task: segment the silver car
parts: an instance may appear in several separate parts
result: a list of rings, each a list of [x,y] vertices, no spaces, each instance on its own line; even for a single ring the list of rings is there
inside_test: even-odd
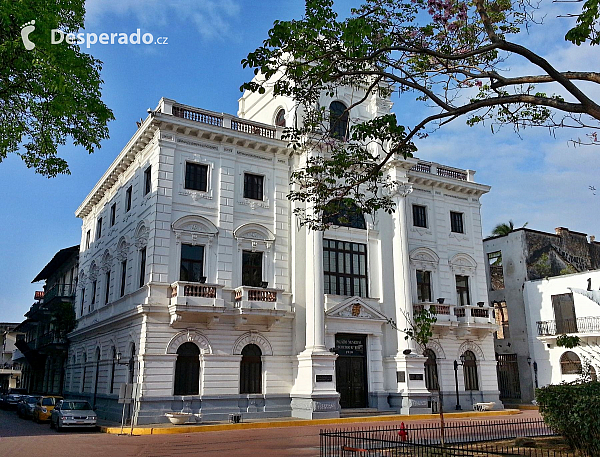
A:
[[[97,420],[97,416],[95,412],[88,402],[84,400],[61,400],[55,407],[51,415],[50,422],[50,426],[60,432],[62,430],[67,427],[73,427],[77,428],[81,427],[90,428],[96,428]]]

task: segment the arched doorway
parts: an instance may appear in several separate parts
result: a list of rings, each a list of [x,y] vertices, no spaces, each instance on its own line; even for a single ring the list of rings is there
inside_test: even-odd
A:
[[[437,362],[435,353],[430,349],[426,349],[423,354],[427,359],[424,364],[425,376],[425,380],[426,388],[430,391],[435,391],[439,390],[439,384],[437,368]]]
[[[200,361],[199,359],[200,351],[197,345],[191,342],[187,342],[180,345],[177,351],[177,357],[175,366],[174,395],[199,395],[199,379]]]
[[[463,362],[463,369],[464,385],[465,391],[470,390],[479,390],[478,381],[477,364],[475,355],[471,350],[466,350],[461,358]]]
[[[256,344],[248,344],[241,350],[242,358],[240,364],[240,394],[258,394],[262,393],[262,351]]]

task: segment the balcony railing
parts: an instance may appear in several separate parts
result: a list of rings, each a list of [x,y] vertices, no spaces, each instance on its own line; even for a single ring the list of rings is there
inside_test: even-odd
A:
[[[38,337],[36,347],[41,348],[48,345],[55,344],[66,344],[66,340],[67,339],[55,332],[52,332],[45,334]]]
[[[246,301],[250,301],[269,302],[273,303],[277,302],[277,290],[272,290],[260,288],[254,288],[247,286],[243,286],[235,289],[235,302]]]
[[[437,174],[438,176],[447,177],[455,179],[467,181],[467,173],[460,171],[448,168],[437,167]]]
[[[538,336],[550,336],[574,333],[600,333],[600,316],[595,317],[584,317],[573,319],[539,321],[537,323]]]
[[[425,162],[419,162],[411,168],[411,172],[412,171],[429,174],[434,174],[443,177],[455,179],[465,181],[473,181],[473,172],[462,170],[440,165],[435,163]]]
[[[223,118],[210,113],[199,110],[181,107],[182,106],[173,106],[172,111],[174,116],[206,124],[217,126],[223,126]]]
[[[231,129],[243,132],[261,136],[269,138],[275,138],[276,130],[248,123],[237,120],[231,119]]]
[[[456,317],[459,317],[464,318],[466,315],[466,311],[464,307],[457,307],[454,309],[454,313]]]
[[[489,316],[489,309],[485,308],[471,308],[471,316],[473,317],[488,318]]]
[[[172,304],[176,303],[181,304],[216,305],[215,300],[222,302],[222,286],[217,284],[211,284],[197,283],[182,281],[177,281],[171,285],[172,290],[171,294]],[[192,301],[186,299],[190,298]]]
[[[56,284],[44,293],[44,303],[46,304],[55,298],[59,297],[60,298],[72,298],[75,294],[75,289],[72,284]]]

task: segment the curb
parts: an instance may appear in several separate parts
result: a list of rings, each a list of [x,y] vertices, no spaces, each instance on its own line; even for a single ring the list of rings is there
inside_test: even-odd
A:
[[[539,410],[539,406],[533,405],[517,405],[517,408],[520,410]]]
[[[275,428],[354,423],[358,422],[365,423],[371,422],[408,421],[434,419],[439,418],[438,414],[419,414],[415,415],[392,415],[357,417],[306,420],[292,419],[287,421],[242,423],[234,424],[197,425],[167,426],[133,427],[133,435],[147,435],[193,433],[220,431],[254,429]],[[515,415],[522,413],[517,408],[499,411],[450,413],[445,413],[444,416],[448,418],[472,418]],[[110,434],[118,434],[122,431],[120,426],[100,426],[100,432]],[[125,427],[124,432],[130,431],[130,427]]]

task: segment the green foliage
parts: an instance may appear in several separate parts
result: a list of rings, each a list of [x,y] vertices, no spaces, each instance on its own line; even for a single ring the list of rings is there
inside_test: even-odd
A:
[[[54,305],[51,313],[51,317],[54,327],[62,337],[64,337],[75,328],[76,322],[76,317],[73,304],[64,302],[61,302]]]
[[[571,349],[580,345],[580,338],[575,335],[571,335],[563,334],[559,336],[558,336],[556,340],[556,345],[560,347],[563,347]]]
[[[427,344],[433,335],[433,325],[437,320],[435,305],[431,305],[430,309],[422,308],[419,312],[413,313],[412,321],[406,313],[405,313],[409,326],[408,328],[401,330],[405,335],[405,340],[411,339],[420,346],[423,351],[426,348]],[[389,323],[394,330],[399,330],[394,320],[388,317],[388,325]]]
[[[533,266],[539,278],[546,278],[552,276],[552,268],[550,260],[547,253],[541,255],[537,262]]]
[[[64,41],[60,44],[51,45],[50,30],[55,29],[76,33],[84,26],[84,0],[58,0],[50,2],[45,0],[13,0],[0,2],[0,119],[0,162],[11,153],[17,153],[28,167],[45,176],[50,177],[69,172],[68,163],[56,153],[58,146],[65,144],[68,137],[75,144],[92,153],[108,135],[107,123],[114,118],[112,113],[102,101],[100,90],[102,82],[100,78],[101,62],[82,52],[77,45],[69,45]],[[26,50],[21,38],[21,26],[35,19],[35,30],[28,36],[35,45],[34,50]]]
[[[590,44],[595,45],[600,44],[600,34],[598,28],[598,21],[600,18],[600,4],[599,0],[586,0],[582,8],[582,12],[577,19],[577,25],[567,32],[565,39],[579,46],[583,43],[589,40]]]
[[[583,71],[567,76],[554,69],[550,63],[527,47],[509,40],[525,38],[524,29],[538,24],[532,19],[538,4],[505,0],[367,0],[342,20],[334,10],[332,0],[306,0],[304,17],[288,21],[276,21],[261,46],[242,60],[243,67],[254,68],[255,79],[242,85],[241,90],[293,97],[297,105],[301,126],[285,129],[285,138],[299,158],[292,179],[293,189],[288,198],[297,203],[294,210],[302,222],[315,229],[323,229],[321,216],[329,202],[351,198],[365,214],[381,211],[394,212],[394,186],[387,168],[396,159],[411,157],[416,150],[416,140],[425,138],[438,128],[456,119],[465,118],[468,125],[490,122],[492,133],[505,124],[517,130],[541,125],[551,129],[567,126],[600,126],[600,106],[585,94],[586,87],[572,84],[572,78],[597,82],[597,74]],[[349,88],[352,96],[348,110],[351,125],[344,138],[330,130],[329,106],[321,106],[324,95],[334,99]],[[427,109],[414,111],[415,118],[403,125],[377,100],[407,94],[426,105]],[[538,90],[536,86],[556,81],[575,102],[567,102],[561,97]],[[540,73],[526,74],[506,73],[506,59],[518,61]],[[375,118],[358,118],[356,106],[363,104]]]
[[[515,230],[513,221],[509,220],[508,224],[504,223],[497,224],[492,231],[492,236],[503,236],[508,234],[514,231]],[[527,222],[520,228],[525,228],[528,224],[528,222]]]
[[[577,273],[577,270],[571,265],[567,265],[566,267],[560,270],[559,275],[566,275],[570,274]]]
[[[562,435],[571,447],[580,451],[583,455],[591,457],[600,455],[600,382],[585,382],[583,383],[572,383],[556,385],[550,385],[536,390],[536,400],[544,420],[553,430]]]

